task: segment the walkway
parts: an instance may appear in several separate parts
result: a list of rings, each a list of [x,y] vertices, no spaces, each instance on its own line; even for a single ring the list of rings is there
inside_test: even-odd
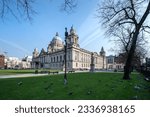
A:
[[[0,79],[11,78],[17,78],[26,77],[39,76],[45,76],[50,74],[46,73],[44,74],[21,74],[7,75],[0,75]],[[74,73],[85,72],[89,72],[87,71],[77,71]],[[64,74],[64,72],[60,72],[57,74]]]
[[[14,75],[4,75],[0,76],[0,79],[9,78],[15,78],[26,77],[39,76],[44,76],[49,74],[16,74]]]

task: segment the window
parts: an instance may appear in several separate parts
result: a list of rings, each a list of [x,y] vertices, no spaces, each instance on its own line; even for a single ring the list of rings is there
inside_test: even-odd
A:
[[[76,63],[76,67],[78,67],[78,63]]]
[[[45,63],[45,56],[44,55],[43,60],[44,58],[43,63]]]
[[[97,65],[97,57],[95,57],[95,62]]]
[[[62,61],[62,56],[60,56],[60,61]]]
[[[83,54],[81,54],[81,60],[83,63]]]
[[[55,56],[54,58],[54,63],[55,61]]]
[[[108,58],[108,63],[113,63],[113,58]]]
[[[79,52],[77,51],[75,51],[75,60],[78,61],[79,59]]]
[[[57,63],[58,61],[58,55],[57,57]]]
[[[113,65],[109,65],[109,69],[113,69]]]
[[[68,62],[68,69],[70,65]]]
[[[68,60],[71,60],[70,53],[68,56]]]

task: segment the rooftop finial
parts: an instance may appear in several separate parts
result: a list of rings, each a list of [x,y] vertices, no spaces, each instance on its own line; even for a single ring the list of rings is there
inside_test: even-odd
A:
[[[104,49],[102,45],[101,51],[104,52]]]
[[[76,32],[72,24],[70,31],[71,34],[76,34]]]
[[[58,32],[56,32],[56,36],[59,36]]]
[[[71,29],[73,29],[73,25],[72,24]]]

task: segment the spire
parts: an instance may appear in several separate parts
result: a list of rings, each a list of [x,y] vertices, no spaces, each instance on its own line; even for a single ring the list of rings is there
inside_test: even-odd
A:
[[[100,55],[105,56],[105,52],[103,46],[102,47],[100,53]]]
[[[101,52],[104,52],[104,49],[102,45]]]
[[[74,29],[72,24],[71,29],[73,30]]]

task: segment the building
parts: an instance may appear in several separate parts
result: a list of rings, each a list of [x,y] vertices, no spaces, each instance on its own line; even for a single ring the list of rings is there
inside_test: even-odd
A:
[[[18,66],[21,61],[22,60],[18,60],[20,59],[16,57],[7,57],[5,60],[6,68],[9,69],[14,69]]]
[[[32,56],[25,56],[20,63],[19,66],[20,69],[30,69],[31,68]]]
[[[91,68],[94,69],[105,69],[106,67],[106,58],[104,50],[102,46],[100,53],[95,52],[91,52],[85,49],[81,48],[80,49],[79,41],[79,37],[76,32],[72,25],[69,34],[66,40],[67,42],[67,70],[90,70]],[[64,68],[64,43],[61,38],[60,38],[58,33],[56,33],[56,34],[53,38],[48,45],[47,50],[46,52],[43,48],[39,53],[38,49],[34,49],[32,63],[32,68],[43,68],[56,69],[63,70]]]
[[[31,64],[32,56],[27,56],[22,59],[20,59],[16,57],[7,57],[5,60],[6,68],[9,69],[30,69],[31,68]]]
[[[124,68],[124,62],[120,60],[120,56],[115,56],[111,55],[106,57],[107,69],[110,70],[116,70],[114,69],[119,70],[123,70]]]
[[[0,69],[5,68],[5,56],[4,55],[0,55]]]

